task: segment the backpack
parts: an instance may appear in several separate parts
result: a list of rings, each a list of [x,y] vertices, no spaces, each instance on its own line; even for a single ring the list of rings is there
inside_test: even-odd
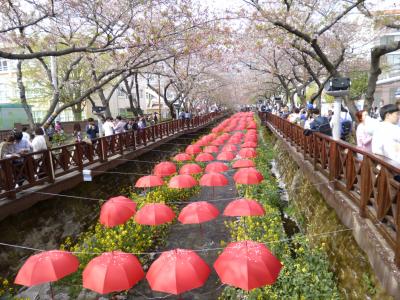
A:
[[[316,131],[329,136],[332,136],[332,130],[330,126],[328,118],[320,116],[316,118],[314,122],[315,124],[315,131]]]

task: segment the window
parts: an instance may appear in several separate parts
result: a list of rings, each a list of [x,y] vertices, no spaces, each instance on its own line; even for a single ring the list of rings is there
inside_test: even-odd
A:
[[[8,61],[4,59],[0,59],[0,71],[8,71]]]

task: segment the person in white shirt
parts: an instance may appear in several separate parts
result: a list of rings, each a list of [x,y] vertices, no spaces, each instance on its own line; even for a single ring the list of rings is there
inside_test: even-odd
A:
[[[35,136],[33,139],[31,143],[32,147],[32,151],[35,152],[46,150],[48,149],[48,146],[46,140],[44,136],[44,132],[42,128],[39,127],[35,129]],[[37,159],[41,158],[42,154],[35,154],[33,159]]]
[[[30,142],[30,135],[31,134],[27,133],[27,127],[22,127],[22,129],[23,139],[29,142]]]
[[[399,119],[399,109],[396,105],[392,104],[384,105],[380,110],[380,116],[382,120],[374,131],[372,141],[372,153],[384,156],[400,164],[400,127],[397,126]]]
[[[126,123],[123,121],[121,116],[117,116],[116,119],[116,123],[114,127],[114,130],[115,134],[123,133],[125,131],[124,128]]]
[[[105,136],[109,136],[114,134],[114,126],[112,122],[112,118],[111,117],[107,117],[103,125],[103,129],[104,133]]]

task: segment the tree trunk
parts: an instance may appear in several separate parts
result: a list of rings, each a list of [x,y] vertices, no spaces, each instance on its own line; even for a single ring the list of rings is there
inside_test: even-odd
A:
[[[104,113],[105,115],[105,117],[112,117],[111,111],[110,110],[109,103],[106,98],[104,94],[104,92],[103,88],[99,88],[97,91],[97,93],[99,97],[102,104],[106,109]]]
[[[82,119],[82,113],[83,109],[82,108],[82,104],[80,103],[71,107],[72,109],[74,120],[75,121],[81,121]]]
[[[35,126],[35,124],[30,106],[27,103],[25,88],[22,78],[22,62],[20,59],[17,64],[17,85],[18,85],[20,101],[26,113],[28,119],[29,125],[32,130]]]
[[[365,97],[364,105],[363,109],[369,111],[374,101],[374,96],[376,88],[376,83],[380,74],[381,74],[380,61],[381,56],[378,54],[376,49],[371,50],[371,61],[368,80],[367,91]]]
[[[140,98],[139,87],[138,76],[138,72],[135,72],[134,76],[135,86],[136,95],[137,105],[137,109],[139,114],[142,115],[143,112],[142,111],[140,103]]]

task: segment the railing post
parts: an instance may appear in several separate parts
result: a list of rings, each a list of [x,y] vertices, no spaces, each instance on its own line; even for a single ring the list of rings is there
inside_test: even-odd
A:
[[[136,139],[137,131],[132,130],[132,144],[133,150],[136,150]]]
[[[16,195],[15,188],[16,183],[14,175],[14,170],[12,164],[11,159],[5,159],[7,160],[3,160],[2,165],[4,171],[5,181],[5,189],[7,192],[7,196],[12,199],[16,199]]]
[[[336,181],[338,175],[339,167],[338,169],[339,160],[338,153],[337,144],[335,141],[331,141],[330,145],[329,158],[329,180],[332,181]]]
[[[48,174],[49,178],[49,183],[54,183],[55,179],[55,171],[53,163],[52,151],[51,150],[47,150],[46,153],[43,154],[45,157],[46,173]]]
[[[155,126],[153,126],[155,125],[151,126],[151,129],[152,141],[155,142]]]
[[[107,143],[106,138],[108,137],[102,137],[100,138],[101,154],[101,160],[103,161],[107,161],[107,156],[108,158],[107,151],[108,153],[107,148]]]
[[[372,180],[371,171],[372,173],[370,159],[369,157],[364,155],[363,160],[361,164],[361,179],[360,192],[361,196],[360,207],[360,216],[364,218],[367,217],[366,210],[367,205],[369,200],[371,196],[372,188]]]
[[[79,170],[83,170],[83,163],[82,148],[82,144],[80,143],[76,143],[75,146],[75,151],[74,156],[75,154],[76,163],[78,167]]]

